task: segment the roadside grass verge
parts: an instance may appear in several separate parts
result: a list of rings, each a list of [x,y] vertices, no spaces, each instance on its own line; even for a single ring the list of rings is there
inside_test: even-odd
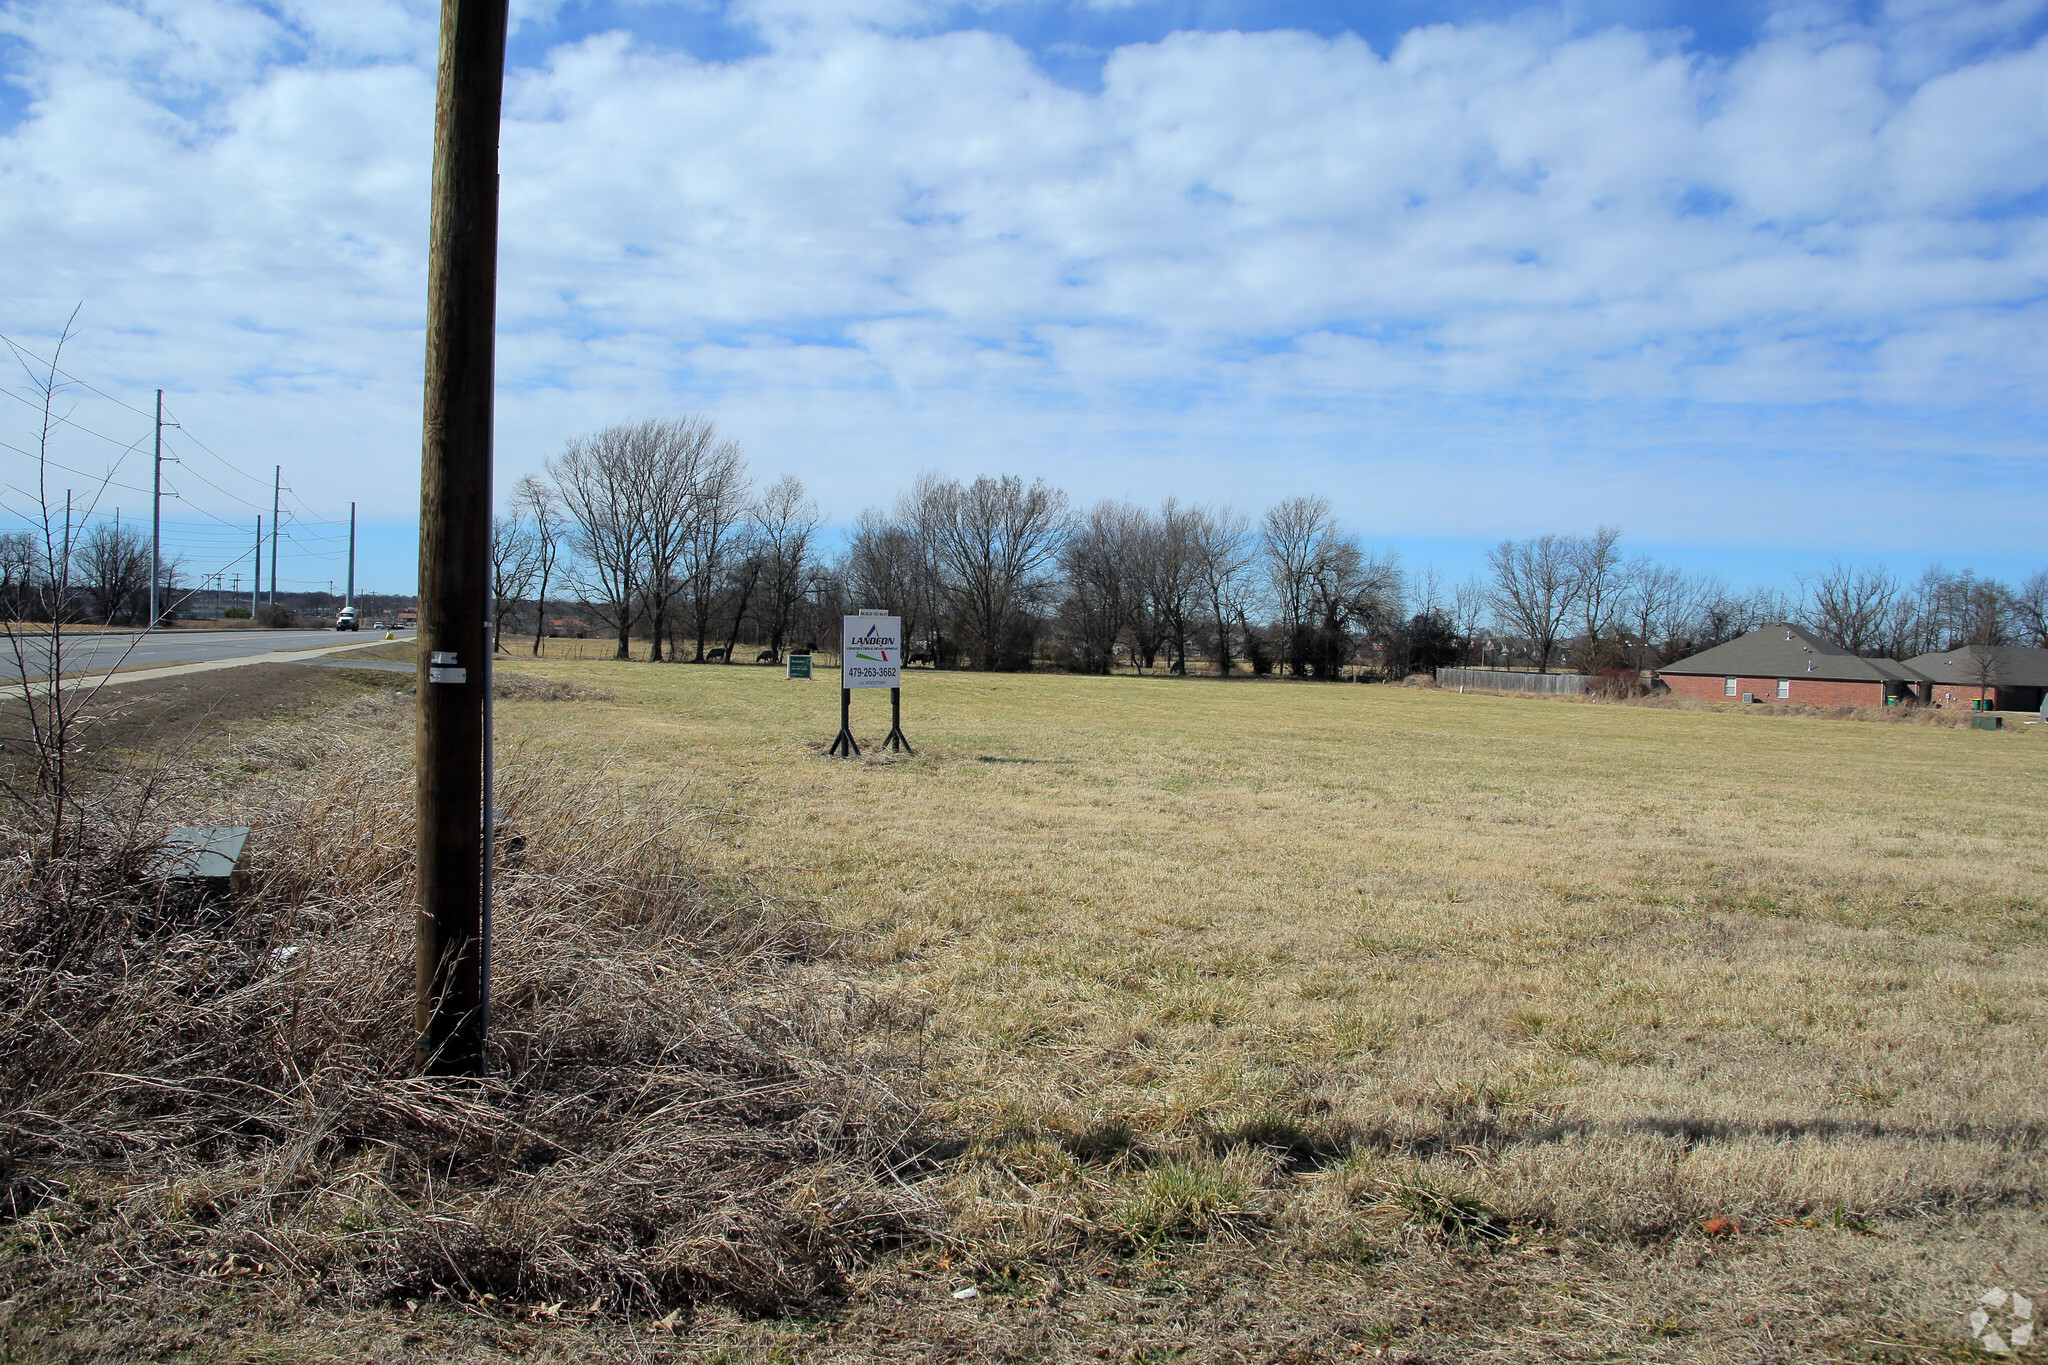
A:
[[[73,1317],[87,1304],[140,1335],[236,1286],[311,1308],[435,1298],[471,1304],[655,1312],[726,1302],[760,1314],[811,1308],[836,1296],[863,1260],[921,1229],[932,1211],[890,1171],[920,1159],[915,1079],[893,1076],[847,1041],[876,1008],[856,992],[813,990],[808,965],[833,935],[764,889],[702,869],[674,834],[699,816],[686,788],[624,795],[599,772],[536,756],[505,768],[490,1079],[428,1082],[412,1077],[410,709],[389,695],[357,700],[315,726],[270,727],[103,799],[66,859],[37,861],[10,829],[0,933],[14,966],[0,992],[0,1283],[12,1318]],[[254,823],[243,894],[210,902],[153,877],[150,862],[173,809],[183,822]]]

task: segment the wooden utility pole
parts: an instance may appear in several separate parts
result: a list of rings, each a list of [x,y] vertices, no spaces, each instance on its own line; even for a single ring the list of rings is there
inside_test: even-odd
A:
[[[416,1045],[421,1066],[436,1074],[476,1074],[482,1067],[487,989],[483,910],[483,795],[484,701],[488,678],[485,636],[492,478],[497,166],[508,0],[442,0],[431,215],[421,517],[417,764]]]

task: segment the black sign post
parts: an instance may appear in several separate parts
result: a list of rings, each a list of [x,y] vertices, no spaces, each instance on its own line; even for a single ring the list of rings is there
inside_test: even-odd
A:
[[[838,734],[829,751],[832,755],[850,758],[860,756],[861,750],[850,729],[850,704],[851,690],[842,686],[841,693],[841,722]]]
[[[899,751],[914,757],[914,751],[903,734],[900,721],[901,705],[901,687],[891,687],[892,726],[883,746],[892,751]]]

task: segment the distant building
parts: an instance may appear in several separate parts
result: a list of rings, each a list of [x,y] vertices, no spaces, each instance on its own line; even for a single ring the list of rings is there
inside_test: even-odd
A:
[[[1773,701],[1826,706],[1883,706],[1889,698],[1927,700],[1931,679],[1916,667],[1889,659],[1859,656],[1818,638],[1798,626],[1782,623],[1758,629],[1737,639],[1658,669],[1658,674],[1676,694],[1703,699]]]
[[[1965,705],[1982,697],[1992,701],[1992,710],[2039,711],[2048,692],[2048,649],[2007,646],[1967,646],[1954,650],[1917,656],[1907,663],[1931,679],[1931,700],[1938,705]]]

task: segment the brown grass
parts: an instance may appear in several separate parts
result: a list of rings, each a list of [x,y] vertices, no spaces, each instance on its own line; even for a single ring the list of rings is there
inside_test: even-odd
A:
[[[1716,1215],[1770,1235],[1775,1254],[1840,1258],[1884,1284],[1890,1312],[1922,1322],[1945,1312],[1987,1234],[2047,1194],[2048,899],[2042,737],[1812,718],[1461,697],[1425,689],[916,674],[905,690],[916,759],[837,763],[821,756],[834,724],[830,684],[809,685],[733,670],[542,664],[555,677],[597,679],[623,704],[555,716],[526,732],[553,753],[606,755],[621,776],[682,776],[732,802],[730,822],[699,856],[774,886],[853,933],[867,987],[928,1015],[934,1111],[974,1142],[948,1186],[956,1260],[1003,1282],[1037,1282],[1077,1254],[1128,1254],[1188,1240],[1300,1251],[1357,1239],[1389,1256],[1391,1222],[1461,1245],[1516,1229],[1613,1247],[1688,1245]],[[2048,1276],[2048,1237],[2008,1240],[1980,1273]],[[858,730],[878,737],[879,698],[857,697]],[[1949,1269],[1912,1280],[1898,1246]],[[1827,1248],[1784,1241],[1814,1224]]]
[[[563,984],[516,1008],[554,1019],[558,1000],[704,1048],[727,1036],[703,1011],[707,995],[801,1082],[805,1115],[852,1085],[875,1133],[811,1138],[757,1170],[836,1171],[879,1220],[832,1236],[845,1305],[817,1321],[737,1316],[713,1303],[685,1322],[586,1313],[572,1330],[531,1322],[536,1306],[475,1319],[450,1271],[517,1244],[618,1303],[662,1282],[641,1254],[532,1234],[371,1261],[383,1278],[307,1275],[305,1320],[244,1329],[247,1357],[369,1339],[363,1296],[438,1284],[440,1297],[393,1319],[442,1358],[481,1346],[568,1358],[881,1359],[1962,1359],[1961,1315],[1988,1286],[2047,1287],[2044,890],[2042,736],[1442,694],[1428,689],[917,673],[905,691],[915,759],[828,760],[835,690],[758,670],[557,662],[504,669],[609,694],[574,705],[504,703],[501,769],[531,803],[519,821],[553,842],[548,886],[570,887],[586,862],[559,830],[591,828],[600,869],[642,829],[689,893],[687,970],[670,938],[617,919],[643,895],[629,876],[506,920],[504,972]],[[346,826],[401,884],[405,786],[396,749],[362,780],[390,810]],[[380,1136],[398,1155],[374,1228],[437,1228],[418,1146]],[[576,1029],[523,1024],[529,1069],[560,1053],[587,1096],[602,1065]],[[957,1156],[887,1176],[914,1120],[875,1086],[918,1098]],[[719,916],[762,899],[820,927],[764,953]],[[305,751],[231,777],[273,793],[333,790],[332,768]],[[106,1263],[38,1250],[44,1305],[89,1293],[63,1267]],[[395,961],[384,978],[334,982],[321,998],[402,1002]],[[607,1210],[590,1162],[549,1208]],[[802,1226],[806,1203],[784,1184],[756,1227]],[[856,730],[879,739],[886,698],[858,697]],[[696,1295],[745,1309],[775,1300],[699,1284]],[[702,1227],[687,1200],[645,1225]],[[473,1201],[517,1178],[504,1166],[468,1188]],[[320,907],[277,882],[262,904]],[[535,1125],[510,1097],[491,1122]],[[260,1141],[222,1162],[276,1161]],[[668,966],[676,992],[638,995]]]
[[[202,1302],[224,1281],[246,1280],[288,1302],[356,1304],[439,1296],[468,1303],[660,1311],[714,1301],[774,1312],[831,1297],[862,1258],[923,1220],[924,1208],[887,1172],[917,1155],[905,1090],[847,1052],[840,1036],[873,1004],[857,994],[800,989],[821,931],[744,881],[708,882],[673,834],[699,812],[539,757],[510,765],[501,798],[513,834],[503,847],[491,1080],[450,1085],[411,1077],[409,709],[388,698],[360,701],[320,725],[263,732],[172,789],[143,790],[115,809],[142,813],[131,827],[102,822],[68,863],[10,863],[0,930],[17,963],[0,1000],[0,1139],[6,1166],[0,1261],[16,1312],[141,1305],[158,1318]],[[148,859],[171,808],[190,818],[255,822],[246,892],[230,905],[206,902],[151,879]]]

